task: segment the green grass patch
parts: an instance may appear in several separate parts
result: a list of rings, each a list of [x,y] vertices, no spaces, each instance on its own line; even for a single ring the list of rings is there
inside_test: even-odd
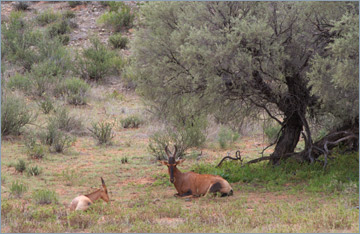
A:
[[[289,160],[278,166],[274,166],[263,163],[242,166],[237,162],[224,162],[220,168],[215,168],[215,165],[203,164],[197,164],[191,168],[196,172],[202,174],[211,174],[221,176],[231,183],[236,182],[243,182],[250,185],[253,184],[260,185],[271,191],[280,190],[284,190],[288,184],[295,185],[292,189],[301,190],[305,190],[311,192],[339,192],[350,189],[353,189],[354,192],[358,191],[359,172],[358,167],[358,153],[345,154],[335,153],[333,155],[334,159],[330,161],[325,171],[321,163],[307,164],[301,164]]]

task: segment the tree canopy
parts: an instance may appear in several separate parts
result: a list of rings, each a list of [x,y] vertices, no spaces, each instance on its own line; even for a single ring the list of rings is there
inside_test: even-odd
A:
[[[337,119],[338,126],[349,122],[358,127],[358,4],[349,2],[177,2],[151,2],[142,6],[139,27],[133,43],[133,64],[136,68],[140,93],[165,117],[180,112],[187,118],[199,114],[209,114],[222,116],[225,120],[263,110],[282,126],[274,151],[268,158],[274,163],[293,155],[302,132],[306,142],[305,153],[301,156],[303,160],[314,161],[314,150],[325,152],[313,143],[308,118],[330,115]]]

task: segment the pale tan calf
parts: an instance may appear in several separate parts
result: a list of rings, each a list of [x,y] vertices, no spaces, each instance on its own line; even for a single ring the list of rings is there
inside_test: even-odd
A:
[[[96,200],[101,199],[105,201],[105,202],[109,202],[109,198],[107,189],[104,181],[102,177],[101,179],[102,183],[102,188],[95,191],[89,194],[85,195],[81,195],[73,199],[69,207],[71,211],[78,210],[87,210],[91,204],[93,204]]]
[[[175,150],[172,156],[166,145],[165,151],[167,154],[169,159],[168,162],[164,161],[160,161],[162,164],[167,166],[170,177],[170,182],[173,183],[178,193],[174,195],[179,196],[190,196],[188,195],[196,196],[200,196],[205,195],[210,192],[211,193],[215,193],[220,192],[222,196],[228,196],[233,195],[233,189],[227,181],[221,177],[216,175],[203,174],[199,174],[194,172],[190,172],[182,173],[176,166],[182,163],[185,159],[176,161],[175,158],[177,148],[175,145]]]

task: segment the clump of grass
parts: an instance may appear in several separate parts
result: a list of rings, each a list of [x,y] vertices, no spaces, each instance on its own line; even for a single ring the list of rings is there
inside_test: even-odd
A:
[[[40,189],[42,190],[38,190],[33,193],[32,198],[34,199],[35,203],[36,204],[41,205],[46,204],[57,203],[58,201],[58,199],[56,193],[53,191],[45,189]]]
[[[121,158],[121,163],[123,164],[128,163],[128,158],[126,156]]]
[[[120,120],[121,124],[122,127],[125,128],[138,128],[139,126],[142,122],[142,121],[138,116],[134,115],[133,115],[131,116],[130,116],[124,119]]]
[[[10,189],[10,194],[16,198],[20,198],[23,194],[24,193],[27,191],[27,187],[23,184],[18,182],[19,181],[16,181],[12,183]]]
[[[26,170],[26,163],[23,159],[19,159],[17,163],[16,162],[15,167],[16,171],[20,172],[21,173]]]
[[[119,92],[120,91],[115,90],[107,96],[110,98],[115,99],[121,101],[125,100],[124,99],[124,95]]]
[[[224,149],[228,146],[233,144],[240,136],[239,133],[233,131],[229,128],[222,126],[221,127],[218,134],[218,141],[221,148]]]
[[[53,109],[54,111],[54,106],[52,101],[50,97],[46,96],[48,97],[45,97],[45,99],[39,101],[38,104],[39,108],[41,109],[44,114],[49,114]]]
[[[122,49],[126,48],[127,45],[129,41],[127,37],[124,37],[120,34],[122,33],[118,33],[116,34],[115,34],[109,37],[109,42],[112,47],[116,49],[118,48]]]
[[[114,124],[106,122],[97,122],[99,123],[94,123],[92,124],[92,128],[89,128],[89,130],[94,138],[97,139],[99,144],[111,144],[111,141],[114,137],[114,135],[112,131]]]
[[[26,139],[25,143],[26,149],[27,147],[27,152],[30,157],[30,158],[37,159],[42,159],[45,155],[45,147],[37,143],[36,140],[35,136],[31,135]]]
[[[31,166],[33,167],[29,167],[26,171],[28,176],[35,176],[40,175],[41,171],[42,171],[40,167],[36,166]]]
[[[36,18],[36,20],[40,26],[44,26],[48,24],[56,21],[60,16],[60,15],[56,13],[51,10],[47,10],[39,14]]]
[[[86,97],[87,93],[90,88],[90,87],[84,80],[77,78],[69,78],[71,79],[67,79],[58,87],[57,92],[66,97],[67,101],[69,104],[78,105],[85,105],[86,103]]]
[[[34,116],[29,109],[26,104],[22,99],[12,96],[7,96],[6,98],[2,97],[1,110],[1,136],[12,135],[20,135],[22,128],[26,125],[30,123],[34,120]]]
[[[74,170],[69,171],[68,169],[62,171],[61,176],[65,181],[66,182],[65,185],[69,186],[75,184],[76,180],[77,180],[78,176],[75,172]]]

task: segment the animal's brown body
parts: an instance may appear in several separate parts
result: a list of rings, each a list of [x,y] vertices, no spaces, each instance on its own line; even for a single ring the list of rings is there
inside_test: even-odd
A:
[[[101,177],[102,185],[103,189],[99,189],[89,194],[85,195],[81,195],[73,199],[69,207],[71,211],[78,210],[87,210],[91,204],[93,204],[96,200],[101,199],[105,201],[105,202],[109,202],[109,198],[107,188],[106,188],[104,180]]]
[[[220,192],[224,196],[229,196],[233,194],[232,188],[226,180],[219,176],[215,175],[203,174],[199,174],[194,172],[190,172],[182,173],[176,166],[183,162],[184,160],[175,161],[175,157],[177,148],[175,145],[175,150],[172,157],[166,146],[165,150],[169,157],[169,162],[163,161],[159,161],[164,165],[168,166],[168,171],[170,176],[170,180],[174,185],[178,193],[177,196],[190,196],[188,195],[196,196],[200,196],[205,195],[210,192],[211,193],[215,193]]]

